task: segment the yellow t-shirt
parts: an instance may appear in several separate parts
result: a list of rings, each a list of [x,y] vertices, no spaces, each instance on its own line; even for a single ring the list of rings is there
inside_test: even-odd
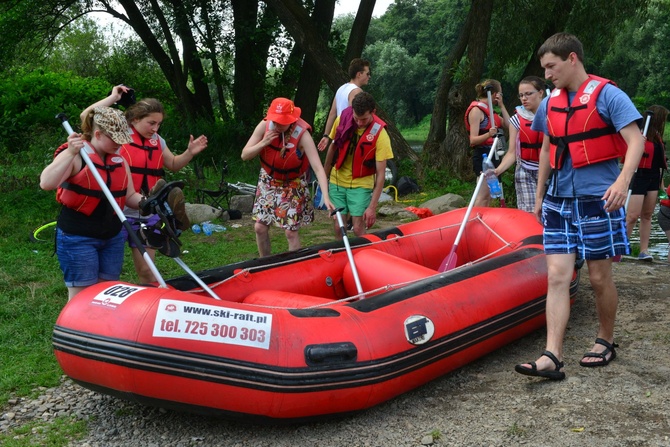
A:
[[[330,178],[330,183],[339,186],[350,188],[364,188],[373,189],[375,181],[375,174],[355,179],[352,178],[352,168],[353,154],[348,154],[339,170],[333,167]],[[385,128],[380,131],[376,144],[375,158],[377,162],[394,158],[390,141],[388,134]],[[336,130],[340,121],[339,115],[334,123],[329,136],[334,139],[336,135]],[[357,127],[356,132],[359,138],[366,129]],[[333,166],[334,166],[337,160],[333,160]]]

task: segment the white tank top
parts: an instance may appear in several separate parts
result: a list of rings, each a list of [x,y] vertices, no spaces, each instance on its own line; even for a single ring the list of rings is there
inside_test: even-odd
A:
[[[343,110],[349,106],[349,95],[352,90],[359,88],[356,84],[350,82],[343,85],[338,89],[335,96],[336,108],[336,115],[340,116]]]

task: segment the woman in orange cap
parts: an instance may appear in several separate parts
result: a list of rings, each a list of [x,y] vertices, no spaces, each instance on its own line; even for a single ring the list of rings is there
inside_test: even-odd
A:
[[[298,231],[301,226],[313,222],[314,212],[308,187],[309,167],[314,171],[324,197],[324,202],[329,210],[335,209],[328,195],[328,181],[311,134],[311,126],[300,118],[301,110],[288,98],[276,98],[272,102],[265,117],[257,126],[242,151],[241,156],[244,161],[259,157],[261,166],[252,217],[255,221],[255,233],[260,257],[271,254],[269,226],[273,225],[284,229],[290,251],[298,250],[301,246]]]

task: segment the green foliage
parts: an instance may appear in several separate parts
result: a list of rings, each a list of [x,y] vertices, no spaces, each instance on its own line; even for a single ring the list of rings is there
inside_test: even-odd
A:
[[[43,61],[39,60],[35,61],[33,66],[37,69],[41,67],[54,72],[71,72],[82,77],[94,77],[99,75],[99,69],[105,65],[109,52],[109,46],[101,28],[91,19],[87,17],[82,17],[63,30],[57,37],[53,45],[49,49]]]
[[[364,55],[370,60],[375,81],[368,89],[373,95],[384,110],[400,125],[409,125],[418,123],[422,117],[432,109],[432,96],[428,94],[434,84],[437,77],[437,67],[428,65],[428,61],[423,55],[419,54],[412,56],[394,39],[380,41],[367,47]],[[383,86],[382,90],[377,86]]]
[[[10,75],[0,79],[0,88],[3,94],[0,98],[0,112],[4,125],[0,128],[1,150],[13,153],[24,150],[34,138],[43,138],[42,132],[51,133],[55,128],[62,132],[62,128],[55,118],[58,113],[65,112],[70,118],[71,124],[76,128],[79,121],[79,115],[82,110],[108,93],[110,86],[100,78],[81,78],[70,73],[58,73],[41,70],[19,70]]]
[[[87,426],[86,422],[70,417],[66,418],[60,417],[51,422],[47,423],[43,422],[33,422],[24,426],[11,430],[6,434],[0,434],[0,445],[7,447],[26,447],[38,445],[44,447],[59,447],[67,445],[72,441],[82,439],[86,433]]]
[[[640,111],[653,104],[662,104],[667,105],[670,101],[670,68],[667,63],[670,58],[670,47],[661,43],[670,41],[670,0],[653,0],[650,4],[647,14],[633,15],[623,22],[619,29],[610,51],[606,56],[602,64],[602,75],[616,81],[619,86],[635,98],[636,105]]]

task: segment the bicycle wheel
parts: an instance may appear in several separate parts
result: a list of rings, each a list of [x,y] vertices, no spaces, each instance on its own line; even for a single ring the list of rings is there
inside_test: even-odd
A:
[[[39,243],[50,242],[54,241],[56,232],[56,221],[53,221],[46,224],[40,226],[31,232],[30,237],[31,242]]]

